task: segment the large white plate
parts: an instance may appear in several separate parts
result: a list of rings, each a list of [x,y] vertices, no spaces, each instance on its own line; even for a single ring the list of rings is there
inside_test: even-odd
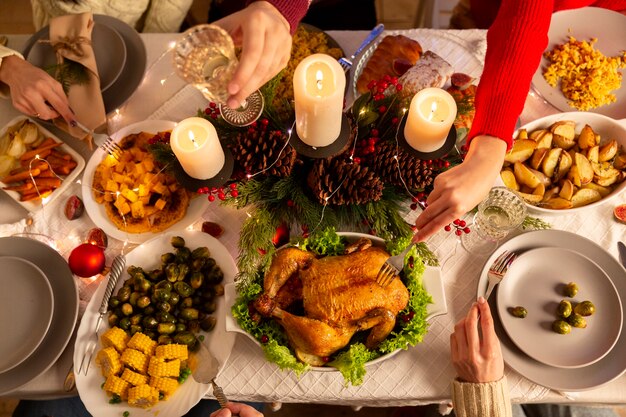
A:
[[[54,310],[48,331],[36,350],[28,358],[15,368],[0,374],[0,395],[4,395],[21,387],[49,369],[56,361],[66,347],[73,332],[78,314],[79,303],[77,290],[73,276],[65,259],[57,252],[49,246],[32,239],[21,237],[6,237],[0,239],[0,256],[14,256],[30,261],[42,270],[48,279],[53,292],[54,304]]]
[[[500,341],[505,362],[513,369],[523,376],[536,383],[553,389],[565,391],[580,391],[595,388],[610,382],[621,376],[626,370],[626,332],[622,332],[614,348],[603,358],[597,362],[586,367],[568,369],[551,367],[530,358],[511,341],[503,327],[498,315],[494,315],[494,321],[495,329]],[[607,252],[597,244],[583,237],[570,232],[555,230],[541,230],[520,234],[503,243],[499,248],[486,262],[480,275],[477,290],[477,296],[484,296],[488,284],[487,270],[502,250],[521,252],[542,247],[559,247],[575,251],[594,260],[610,278],[622,299],[626,293],[626,270]],[[497,310],[496,301],[497,297],[491,296],[489,300],[492,310]]]
[[[76,385],[81,399],[92,416],[121,416],[124,411],[130,411],[132,417],[182,416],[208,392],[209,385],[197,383],[191,375],[169,400],[159,402],[156,406],[146,409],[130,407],[127,403],[109,404],[109,398],[101,388],[104,378],[95,362],[95,354],[87,376],[76,373]],[[182,232],[168,232],[139,246],[126,255],[126,266],[134,265],[149,270],[159,267],[161,254],[173,251],[170,242],[172,236],[182,236],[190,249],[206,246],[224,274],[224,284],[232,283],[237,272],[235,263],[228,251],[219,241],[205,233],[197,231],[186,231]],[[219,297],[215,314],[217,321],[215,328],[210,333],[203,333],[205,337],[203,342],[219,362],[218,383],[219,375],[232,350],[235,338],[234,334],[225,331],[226,302]],[[103,281],[89,303],[80,324],[77,334],[73,360],[75,370],[79,368],[86,345],[93,337],[99,309],[107,282]],[[120,278],[113,295],[129,277],[125,270]],[[99,342],[95,352],[101,348]],[[109,328],[105,323],[103,329]]]
[[[52,289],[42,270],[32,263],[19,257],[3,256],[0,260],[0,321],[0,332],[6,340],[0,345],[0,373],[13,369],[29,357],[37,348],[44,338],[51,323],[54,305]]]
[[[444,59],[451,65],[455,72],[463,72],[474,78],[479,79],[482,73],[483,67],[477,57],[467,50],[465,46],[452,35],[448,35],[439,31],[418,29],[413,31],[386,31],[367,49],[361,55],[355,67],[353,76],[352,85],[353,96],[357,98],[360,94],[356,88],[357,81],[369,59],[378,45],[385,36],[401,34],[419,42],[422,47],[423,51],[431,50]]]
[[[556,45],[566,43],[570,35],[581,41],[597,37],[598,41],[593,47],[607,56],[620,56],[625,48],[626,30],[626,16],[619,13],[606,9],[591,7],[581,8],[556,12],[552,16],[548,35],[549,39],[547,50],[552,50]],[[542,74],[544,69],[549,65],[549,61],[543,56],[541,62],[533,78],[532,83],[536,90],[552,105],[563,112],[576,111],[573,107],[569,106],[568,101],[560,90],[559,85],[552,87],[546,82]],[[617,96],[617,101],[609,105],[605,105],[588,111],[612,117],[616,119],[626,118],[626,87],[623,82],[621,88],[613,93]],[[622,75],[626,74],[626,70],[620,69]]]
[[[499,317],[509,337],[516,345],[533,359],[551,366],[566,368],[586,366],[596,362],[608,354],[618,340],[622,327],[622,307],[619,296],[612,282],[600,267],[585,256],[571,250],[553,247],[544,247],[535,249],[522,253],[511,266],[497,291],[497,300]],[[598,308],[594,315],[586,318],[587,328],[572,328],[571,333],[566,335],[557,334],[551,329],[558,303],[564,299],[574,303],[590,299]],[[564,296],[562,292],[563,288],[568,282],[575,282],[579,288],[578,294],[572,299]],[[508,310],[516,306],[524,306],[529,313],[525,319],[515,318]]]
[[[427,306],[427,321],[437,316],[443,315],[447,313],[447,307],[440,267],[436,267],[426,266],[422,279],[425,290],[431,295],[433,302]],[[234,284],[226,286],[225,291],[226,301],[229,313],[226,317],[226,329],[230,332],[237,332],[245,335],[255,342],[260,348],[260,343],[251,335],[241,328],[230,312],[237,298],[237,292]],[[348,232],[338,232],[338,234],[346,237],[351,243],[361,238],[368,238],[377,245],[384,246],[384,240],[379,237],[367,234]],[[388,359],[394,356],[402,350],[398,349],[366,363],[366,365],[372,365]],[[315,366],[310,369],[322,372],[339,372],[336,368],[328,366],[324,367],[319,367]]]
[[[75,180],[82,171],[85,166],[85,162],[82,156],[65,143],[63,143],[57,148],[72,156],[77,165],[63,180],[60,186],[47,196],[46,200],[46,204],[50,204],[54,200]],[[5,125],[0,131],[0,137],[4,134],[8,128],[24,120],[28,120],[37,126],[38,129],[42,132],[45,137],[54,139],[57,142],[64,142],[36,121],[24,116],[17,116]],[[24,202],[20,201],[20,193],[13,191],[3,190],[14,200],[30,212],[38,212],[42,207],[42,200],[38,199]],[[7,185],[0,181],[0,186]]]
[[[82,193],[86,211],[90,218],[96,225],[104,230],[106,234],[119,240],[137,243],[141,243],[153,238],[162,234],[162,232],[131,233],[127,233],[118,229],[110,220],[107,215],[104,206],[96,202],[93,196],[92,184],[95,171],[98,165],[106,155],[105,151],[98,148],[89,160],[86,167],[82,180]],[[118,142],[126,136],[133,133],[138,133],[142,131],[154,133],[173,129],[176,123],[171,121],[147,120],[130,125],[123,128],[111,136],[114,141]],[[171,230],[181,229],[186,227],[201,218],[202,215],[209,205],[209,201],[201,196],[194,196],[191,200],[185,216],[180,220],[169,228]]]

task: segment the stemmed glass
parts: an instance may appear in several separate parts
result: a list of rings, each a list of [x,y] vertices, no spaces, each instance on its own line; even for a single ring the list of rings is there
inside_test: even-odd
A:
[[[193,27],[184,32],[174,47],[174,65],[179,76],[195,87],[209,100],[215,102],[219,105],[220,112],[225,121],[236,126],[246,126],[257,120],[263,111],[264,103],[263,96],[258,90],[253,93],[236,109],[230,108],[225,104],[229,96],[227,86],[235,72],[238,62],[233,41],[227,32],[218,26],[209,24],[201,24]]]
[[[513,230],[521,225],[525,218],[527,213],[527,209],[524,200],[514,191],[506,187],[494,187],[490,191],[487,197],[479,203],[477,212],[474,217],[472,231],[471,233],[462,235],[461,240],[462,245],[467,251],[475,253],[487,253],[493,251],[497,246],[499,241],[505,237]]]

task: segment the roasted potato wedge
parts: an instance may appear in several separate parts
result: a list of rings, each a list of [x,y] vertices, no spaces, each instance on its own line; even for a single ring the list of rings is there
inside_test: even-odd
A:
[[[541,207],[558,210],[567,209],[572,208],[573,205],[571,201],[569,200],[564,199],[560,197],[553,197],[544,202],[542,202]]]
[[[560,154],[558,165],[553,175],[553,181],[558,182],[561,178],[565,177],[572,166],[572,159],[569,153],[562,151]]]
[[[587,188],[581,188],[573,195],[571,200],[573,208],[578,207],[584,206],[600,200],[602,197],[599,191]]]
[[[503,182],[505,186],[516,191],[520,190],[519,189],[519,186],[515,177],[514,173],[510,170],[503,170],[500,174]]]
[[[562,152],[562,148],[553,148],[549,150],[547,155],[543,158],[542,163],[542,171],[549,177],[553,177],[558,164],[559,164],[560,156]]]
[[[522,139],[514,141],[512,148],[505,156],[504,161],[511,163],[522,162],[530,158],[536,148],[537,144],[534,140],[526,139]]]
[[[578,168],[578,172],[580,177],[580,184],[583,185],[588,183],[593,180],[594,172],[588,159],[582,154],[577,152],[574,156],[574,165]]]
[[[589,125],[585,125],[579,134],[577,142],[580,149],[585,149],[590,148],[597,145],[596,140],[596,134]]]
[[[614,139],[599,147],[598,162],[603,162],[612,160],[616,155],[618,150],[618,146],[617,141]]]
[[[561,181],[561,188],[558,196],[567,200],[571,200],[575,190],[574,184],[568,179],[565,179]]]
[[[542,161],[549,151],[549,149],[547,148],[536,148],[533,153],[530,159],[530,165],[533,169],[537,170],[540,169]]]
[[[600,146],[596,145],[595,146],[588,148],[587,149],[586,155],[587,159],[591,162],[595,162],[595,163],[599,162],[598,157],[599,159],[599,147]]]
[[[514,167],[514,172],[516,179],[519,184],[523,184],[533,189],[537,187],[541,182],[541,181],[530,168],[526,167],[523,163],[519,162],[515,162]]]
[[[575,129],[576,125],[574,121],[568,120],[556,122],[550,126],[550,131],[555,135],[560,136],[564,138],[568,141],[574,141],[576,134]]]
[[[594,182],[590,182],[590,183],[583,185],[582,188],[586,188],[595,190],[599,192],[602,197],[603,198],[609,195],[612,191],[611,187],[607,187],[599,185]]]
[[[561,148],[565,150],[569,150],[570,149],[576,145],[576,140],[573,138],[569,138],[557,134],[553,134],[553,142],[556,146]]]
[[[536,139],[537,143],[537,148],[545,148],[550,149],[552,146],[553,139],[553,135],[551,132],[547,131],[541,131],[543,132],[539,135],[538,135]]]

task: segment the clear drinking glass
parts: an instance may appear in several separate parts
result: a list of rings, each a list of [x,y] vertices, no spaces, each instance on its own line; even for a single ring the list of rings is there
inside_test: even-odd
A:
[[[497,246],[499,241],[505,237],[513,230],[520,226],[526,217],[527,209],[524,200],[514,191],[506,187],[495,187],[490,190],[488,195],[478,206],[478,210],[474,217],[472,230],[471,233],[462,235],[461,240],[463,247],[470,252],[479,253],[486,253],[494,250]]]
[[[262,95],[258,90],[253,93],[236,109],[232,109],[225,104],[229,96],[227,87],[235,72],[238,62],[233,41],[227,32],[218,26],[209,24],[201,24],[193,27],[184,32],[176,44],[174,50],[174,65],[179,76],[199,90],[209,100],[215,102],[219,105],[222,117],[228,122],[236,126],[245,126],[254,122],[261,115],[264,104]]]

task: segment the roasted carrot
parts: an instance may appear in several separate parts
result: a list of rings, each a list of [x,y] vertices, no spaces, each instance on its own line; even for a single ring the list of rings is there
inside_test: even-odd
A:
[[[46,169],[41,171],[37,178],[56,178],[55,172],[54,172],[50,169]]]
[[[48,144],[50,145],[41,146],[32,150],[25,152],[20,158],[20,160],[28,160],[38,155],[42,152],[59,146],[63,143],[57,142],[59,143]]]
[[[45,178],[35,177],[34,179],[34,183],[39,190],[47,188],[51,189],[58,188],[61,184],[61,180],[57,178]],[[29,179],[27,182],[31,182],[32,183],[33,181]]]
[[[30,162],[38,159],[34,157],[26,159],[23,160],[20,160],[20,164],[23,166],[29,166]],[[37,154],[39,157],[39,159],[43,159],[47,158],[50,154],[50,150],[45,150],[42,152]]]
[[[73,161],[65,165],[59,167],[55,169],[55,172],[60,175],[68,175],[69,173],[73,171],[77,164],[77,163]]]
[[[54,156],[67,160],[71,160],[72,158],[72,156],[67,153],[64,152],[56,149],[54,149],[51,151]]]
[[[48,164],[44,161],[36,161],[29,167],[28,165],[22,166],[17,168],[10,171],[10,175],[14,175],[22,172],[27,171],[30,169],[39,169],[40,171],[44,170],[48,168]]]
[[[32,183],[28,182],[29,183],[23,183],[19,185],[3,187],[4,190],[8,190],[20,192],[22,193],[27,192],[33,192],[31,191],[35,188],[34,187]]]
[[[27,179],[29,179],[32,173],[32,176],[36,176],[40,174],[40,170],[38,169],[32,169],[34,170],[20,172],[14,175],[10,175],[3,178],[2,177],[2,181],[6,184],[17,182]]]
[[[45,197],[51,193],[53,191],[50,189],[40,189],[39,192],[36,191],[32,193],[22,194],[21,198],[20,196],[20,201],[30,201],[36,199]]]

